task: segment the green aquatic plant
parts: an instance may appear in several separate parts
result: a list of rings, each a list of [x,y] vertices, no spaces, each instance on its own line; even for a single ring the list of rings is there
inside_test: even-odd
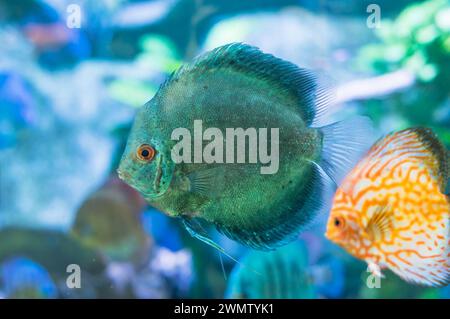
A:
[[[159,85],[160,79],[155,79],[155,75],[162,74],[166,76],[174,71],[181,65],[181,61],[174,43],[166,37],[153,34],[143,35],[140,41],[141,52],[136,58],[135,62],[139,68],[149,69],[149,73],[148,78],[141,79],[131,78],[117,79],[111,82],[108,88],[111,96],[116,100],[126,105],[137,108],[141,106],[151,98],[156,92]]]
[[[395,129],[401,129],[409,126],[422,125],[432,127],[442,137],[446,144],[450,145],[450,135],[448,131],[448,119],[444,118],[448,112],[438,112],[443,109],[449,109],[450,75],[450,6],[447,0],[433,0],[411,5],[404,9],[395,20],[382,19],[381,28],[375,32],[381,42],[367,45],[361,49],[357,58],[357,65],[360,70],[377,74],[384,74],[402,69],[414,76],[415,82],[413,86],[400,92],[393,94],[382,100],[369,100],[364,103],[367,113],[379,122],[391,119],[396,123]]]
[[[170,74],[181,66],[181,60],[177,51],[175,44],[171,40],[164,36],[156,35],[151,34],[143,36],[140,41],[140,45],[142,52],[137,56],[137,60],[143,63],[148,63],[152,65],[158,69],[158,71]]]

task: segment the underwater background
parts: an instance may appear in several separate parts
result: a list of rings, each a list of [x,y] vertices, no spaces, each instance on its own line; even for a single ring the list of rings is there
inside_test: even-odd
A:
[[[135,112],[155,94],[163,80],[183,63],[201,53],[230,42],[244,42],[305,68],[317,70],[327,75],[335,92],[333,111],[337,120],[357,113],[372,118],[380,135],[413,126],[431,127],[446,145],[450,148],[450,3],[444,0],[413,1],[319,0],[155,0],[151,1],[113,0],[92,1],[70,0],[0,0],[0,298],[450,298],[450,287],[426,288],[409,284],[387,271],[379,283],[373,281],[365,263],[355,258],[323,237],[323,227],[316,227],[300,234],[298,240],[273,252],[259,252],[244,247],[211,229],[210,234],[239,264],[189,235],[178,220],[169,218],[147,205],[138,193],[119,180],[115,173]]]

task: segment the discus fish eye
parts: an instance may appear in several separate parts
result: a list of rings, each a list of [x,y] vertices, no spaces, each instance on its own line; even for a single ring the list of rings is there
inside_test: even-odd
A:
[[[154,157],[156,152],[154,148],[151,146],[147,144],[142,144],[144,145],[139,146],[136,154],[138,159],[145,162],[150,162]]]
[[[344,218],[343,218],[339,216],[335,217],[334,218],[333,223],[335,227],[339,229],[343,229],[345,226],[345,222]]]

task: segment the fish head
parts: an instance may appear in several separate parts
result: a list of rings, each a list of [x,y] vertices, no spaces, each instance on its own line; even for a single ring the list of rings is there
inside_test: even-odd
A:
[[[147,119],[148,117],[143,108],[137,115],[129,136],[128,140],[117,171],[119,178],[141,193],[147,201],[152,201],[164,195],[168,190],[172,181],[175,165],[170,156],[171,152],[170,146],[167,145],[157,130],[152,127]]]
[[[348,195],[341,190],[338,190],[336,194],[327,224],[325,237],[336,244],[340,246],[356,257],[363,258],[362,251],[362,247],[367,241],[367,237],[362,228],[360,222],[361,213],[352,205],[352,201],[350,200]]]

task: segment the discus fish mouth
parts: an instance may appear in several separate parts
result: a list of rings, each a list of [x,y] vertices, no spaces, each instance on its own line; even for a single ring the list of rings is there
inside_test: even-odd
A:
[[[324,235],[327,239],[335,243],[339,243],[342,240],[343,234],[334,230],[327,229]]]

